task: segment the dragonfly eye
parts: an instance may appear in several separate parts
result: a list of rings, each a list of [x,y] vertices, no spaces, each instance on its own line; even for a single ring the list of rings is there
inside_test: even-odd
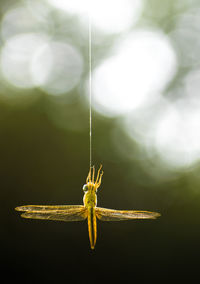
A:
[[[88,191],[88,187],[86,183],[83,187],[83,191],[86,192]]]

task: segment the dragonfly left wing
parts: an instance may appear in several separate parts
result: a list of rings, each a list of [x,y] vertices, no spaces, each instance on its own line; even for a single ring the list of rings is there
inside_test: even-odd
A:
[[[155,212],[146,211],[128,210],[119,210],[109,209],[97,207],[95,209],[97,218],[102,221],[119,221],[123,220],[140,219],[154,219],[160,216],[160,214]]]
[[[87,215],[87,210],[84,206],[80,205],[68,206],[70,207],[64,206],[47,206],[28,205],[26,206],[17,207],[16,210],[19,211],[26,211],[20,215],[24,218],[37,219],[53,220],[60,221],[81,221],[86,219],[88,214]]]

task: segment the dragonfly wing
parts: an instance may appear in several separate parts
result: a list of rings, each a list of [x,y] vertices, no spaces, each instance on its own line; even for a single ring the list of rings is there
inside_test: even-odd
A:
[[[66,221],[64,222],[73,221],[81,221],[86,219],[88,214],[87,215],[87,210],[84,206],[80,206],[78,207],[69,209],[61,210],[40,210],[30,211],[26,211],[20,215],[24,218],[37,219],[53,220],[60,221]]]
[[[60,210],[64,210],[78,208],[83,207],[85,206],[77,205],[23,205],[25,206],[20,206],[15,208],[15,210],[20,211],[43,211]]]
[[[128,210],[119,210],[109,209],[97,207],[95,209],[97,218],[102,221],[120,221],[124,220],[141,219],[154,219],[160,216],[160,214],[155,212],[146,211]]]

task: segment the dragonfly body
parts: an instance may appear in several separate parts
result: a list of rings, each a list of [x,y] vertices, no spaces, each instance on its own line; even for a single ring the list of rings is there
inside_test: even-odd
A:
[[[103,174],[103,172],[100,174],[101,167],[98,172],[96,181],[94,181],[94,178],[95,172],[93,167],[93,173],[91,177],[91,168],[90,170],[87,178],[86,183],[83,187],[84,193],[83,201],[85,209],[86,208],[87,208],[88,220],[88,228],[90,243],[92,249],[94,249],[96,243],[97,235],[97,226],[96,215],[97,195],[97,188],[100,186],[101,182],[101,178]]]
[[[38,219],[52,220],[63,221],[80,221],[88,219],[88,228],[90,243],[91,248],[94,249],[96,243],[97,235],[97,219],[104,221],[118,221],[122,220],[145,219],[154,219],[161,215],[155,212],[146,211],[130,210],[121,210],[109,209],[97,207],[97,190],[101,184],[101,180],[103,173],[100,166],[95,181],[95,171],[94,167],[91,167],[88,175],[86,181],[86,183],[83,187],[84,194],[83,201],[83,205],[30,205],[21,206],[14,208],[18,211],[22,211],[24,212],[20,215],[25,218]]]

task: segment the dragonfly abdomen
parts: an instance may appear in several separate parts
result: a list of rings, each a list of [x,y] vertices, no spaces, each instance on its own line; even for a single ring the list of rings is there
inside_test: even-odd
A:
[[[96,217],[95,208],[93,207],[89,207],[88,210],[88,228],[90,243],[92,249],[94,249],[96,243],[97,235],[97,228]]]

